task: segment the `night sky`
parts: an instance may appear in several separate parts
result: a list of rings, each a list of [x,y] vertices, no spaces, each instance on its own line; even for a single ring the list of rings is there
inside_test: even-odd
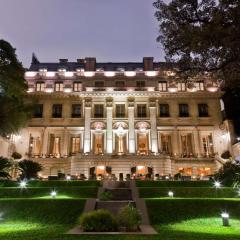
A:
[[[40,61],[48,61],[52,62],[56,61],[60,58],[68,58],[71,62],[78,58],[91,57],[96,57],[98,61],[142,61],[142,56],[153,56],[157,60],[164,60],[164,54],[161,46],[156,41],[158,33],[158,23],[154,16],[153,0],[0,0],[0,37],[10,42],[17,50],[17,54],[19,58],[23,63],[25,67],[29,67],[32,52],[35,52]]]

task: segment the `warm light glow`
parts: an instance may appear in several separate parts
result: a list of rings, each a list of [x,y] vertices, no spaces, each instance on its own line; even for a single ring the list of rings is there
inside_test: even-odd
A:
[[[74,73],[72,72],[65,72],[65,77],[73,77],[74,75]]]
[[[137,166],[137,170],[143,170],[144,168],[144,166]]]
[[[69,93],[73,91],[72,90],[71,88],[65,88],[64,91],[65,93]]]
[[[125,76],[130,77],[136,76],[136,72],[134,71],[125,71],[124,74]]]
[[[66,180],[71,180],[71,176],[67,175],[66,178]]]
[[[55,198],[57,194],[57,193],[54,189],[53,192],[52,190],[50,194],[52,198]]]
[[[47,88],[44,90],[48,93],[52,93],[53,91],[53,89],[51,88]]]
[[[221,183],[219,181],[215,181],[214,184],[215,188],[220,188],[221,187]]]
[[[209,92],[217,92],[218,91],[218,87],[216,86],[208,86],[207,89]]]
[[[157,72],[155,71],[147,71],[146,70],[145,75],[149,77],[153,77],[157,75]]]
[[[154,91],[154,87],[148,87],[147,91],[148,90],[150,92]]]
[[[85,71],[84,74],[85,77],[93,77],[95,74],[95,72],[89,71]]]
[[[108,71],[104,72],[104,75],[107,77],[111,77],[115,76],[115,72],[111,71]]]
[[[113,88],[107,88],[108,93],[109,92],[113,91]]]
[[[178,91],[177,87],[175,86],[169,86],[168,89],[169,92],[174,93]]]
[[[30,72],[25,72],[25,77],[35,77],[37,74],[37,72],[29,71]]]
[[[34,88],[28,88],[27,92],[29,93],[34,92]]]
[[[55,76],[55,72],[47,72],[46,75],[46,77],[54,77]]]
[[[229,214],[225,212],[221,214],[221,217],[224,218],[229,218]]]
[[[97,168],[100,170],[105,170],[105,166],[98,166]]]
[[[171,191],[169,191],[168,194],[169,197],[173,197],[174,195],[175,194]]]
[[[23,180],[19,183],[19,186],[22,188],[26,188],[27,184],[27,182]]]

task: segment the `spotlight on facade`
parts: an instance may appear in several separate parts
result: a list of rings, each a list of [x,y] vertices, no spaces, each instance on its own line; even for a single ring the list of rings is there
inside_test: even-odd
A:
[[[223,226],[229,226],[229,214],[225,212],[221,214]]]
[[[54,189],[53,192],[52,190],[50,194],[52,198],[56,198],[57,194],[57,193]]]
[[[214,184],[215,189],[216,188],[220,188],[221,187],[221,183],[219,181],[215,181]]]
[[[22,180],[19,184],[20,187],[22,188],[26,188],[27,184],[28,183],[24,180]]]
[[[174,197],[174,193],[171,191],[169,191],[168,194],[169,197],[173,198]]]

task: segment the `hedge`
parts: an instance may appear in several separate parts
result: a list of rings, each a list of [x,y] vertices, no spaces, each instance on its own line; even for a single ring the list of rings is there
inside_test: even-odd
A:
[[[44,223],[71,224],[76,223],[77,219],[81,214],[86,200],[72,199],[23,199],[0,199],[0,210],[3,214],[4,220],[23,221]]]
[[[143,187],[139,188],[140,197],[145,198],[151,198],[168,197],[168,192],[171,191],[174,193],[174,197],[185,198],[231,198],[238,197],[238,192],[236,189],[230,188],[224,188],[216,189],[212,187],[211,188],[207,187],[156,187]]]
[[[42,181],[38,181],[34,180],[36,181],[29,181],[28,184],[29,187],[76,187],[87,186],[96,187],[100,186],[100,182],[98,181],[94,181],[90,180],[88,181],[70,180],[71,181],[65,180],[56,180]],[[0,181],[0,187],[15,187],[19,186],[19,182],[13,181]]]
[[[230,217],[235,217],[240,218],[240,201],[234,200],[212,199],[147,199],[146,202],[151,223],[156,225],[159,224],[165,224],[172,223],[195,218],[212,217],[220,217],[221,212],[227,211],[230,215]]]
[[[213,186],[213,183],[210,181],[136,181],[136,186],[139,187],[209,187]]]
[[[50,192],[55,189],[59,195],[66,195],[70,197],[83,198],[94,198],[97,196],[97,192],[98,188],[96,187],[53,187],[55,188],[47,187],[35,187],[19,188],[21,187],[16,188],[12,188],[2,187],[4,188],[0,188],[0,198],[22,198],[39,197],[50,196]]]

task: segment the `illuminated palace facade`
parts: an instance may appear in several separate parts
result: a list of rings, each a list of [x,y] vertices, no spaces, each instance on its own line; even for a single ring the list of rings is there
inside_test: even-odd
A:
[[[129,176],[143,176],[149,173],[153,176],[160,175],[173,175],[179,172],[186,176],[201,177],[212,174],[221,164],[221,154],[230,148],[229,134],[222,120],[220,99],[222,94],[216,83],[210,79],[199,77],[188,83],[178,80],[174,80],[174,67],[163,62],[154,62],[152,57],[145,57],[142,62],[98,63],[95,58],[78,59],[74,62],[70,62],[66,59],[61,59],[55,63],[40,63],[37,58],[33,57],[32,64],[25,74],[28,85],[28,97],[34,100],[35,106],[33,116],[28,125],[22,132],[16,144],[16,149],[26,158],[30,158],[44,165],[42,176],[56,175],[60,172],[73,175],[83,174],[87,177],[98,175],[107,175],[114,174],[117,178]]]

